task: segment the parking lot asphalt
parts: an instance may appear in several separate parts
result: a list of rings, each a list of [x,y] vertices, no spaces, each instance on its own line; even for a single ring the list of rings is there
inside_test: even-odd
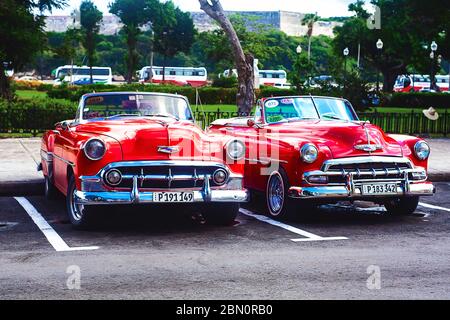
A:
[[[165,207],[156,210],[152,207],[117,207],[102,213],[102,222],[89,231],[77,231],[72,228],[65,213],[63,196],[53,201],[46,201],[42,196],[0,197],[0,299],[285,299],[450,299],[450,199],[447,195],[450,190],[450,183],[438,183],[438,192],[434,197],[424,198],[415,214],[407,217],[395,217],[387,215],[382,208],[360,203],[321,207],[312,217],[296,219],[279,223],[262,216],[259,206],[245,206],[233,226],[223,227],[210,226],[183,213],[181,208]]]

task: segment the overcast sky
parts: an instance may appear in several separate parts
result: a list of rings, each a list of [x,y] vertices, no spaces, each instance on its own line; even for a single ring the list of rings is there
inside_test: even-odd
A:
[[[337,16],[346,16],[350,14],[347,9],[349,4],[355,0],[272,0],[220,0],[225,10],[248,11],[276,11],[280,10],[289,11],[294,11],[304,13],[309,13],[318,12],[319,15],[324,17]],[[200,6],[198,0],[174,0],[172,1],[185,11],[200,11]],[[52,13],[54,15],[67,15],[71,12],[73,8],[79,7],[81,0],[68,0],[69,6],[63,10],[57,10]],[[108,3],[112,2],[108,0],[93,0],[97,7],[106,14],[108,14]]]

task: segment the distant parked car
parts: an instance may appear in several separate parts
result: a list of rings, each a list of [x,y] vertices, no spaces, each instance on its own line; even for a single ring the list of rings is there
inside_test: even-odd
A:
[[[23,76],[17,79],[19,81],[38,81],[40,80],[36,77],[32,76]]]

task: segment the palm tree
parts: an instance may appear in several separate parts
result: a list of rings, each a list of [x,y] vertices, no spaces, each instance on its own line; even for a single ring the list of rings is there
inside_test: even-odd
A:
[[[308,29],[307,33],[308,41],[308,61],[310,61],[311,55],[311,44],[314,26],[315,22],[317,22],[319,20],[319,16],[315,13],[311,14],[311,13],[305,15],[302,20],[302,25],[307,25]]]

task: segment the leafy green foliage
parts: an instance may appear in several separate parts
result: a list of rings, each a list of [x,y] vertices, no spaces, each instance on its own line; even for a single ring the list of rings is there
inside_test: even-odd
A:
[[[355,12],[355,16],[348,19],[343,26],[335,28],[334,50],[337,57],[342,56],[342,50],[347,46],[354,58],[358,51],[358,44],[361,44],[361,51],[365,62],[379,70],[384,75],[384,90],[391,91],[397,75],[411,71],[411,67],[415,65],[414,72],[429,73],[430,60],[429,55],[430,51],[429,46],[432,40],[436,40],[440,46],[439,52],[448,57],[449,30],[450,12],[446,3],[438,0],[423,1],[419,0],[372,0],[371,3],[380,7],[382,25],[380,30],[369,30],[366,25],[366,19],[370,16],[363,7],[364,1],[359,0],[350,5],[349,9]],[[381,53],[376,46],[377,39],[382,39],[384,47]]]
[[[193,20],[188,12],[183,12],[170,1],[158,5],[160,10],[157,10],[158,6],[153,4],[151,18],[154,34],[154,49],[165,57],[173,57],[180,52],[188,53],[194,41],[195,31]]]
[[[30,0],[26,1],[8,0],[2,0],[0,4],[0,97],[11,98],[9,82],[5,75],[3,62],[10,62],[10,67],[17,70],[21,68],[28,62],[32,60],[36,53],[43,49],[45,43],[44,22],[43,11],[61,7],[65,4],[65,0]]]
[[[127,48],[126,61],[127,71],[126,78],[129,83],[132,81],[139,57],[139,55],[136,49],[137,45],[137,39],[141,31],[141,27],[149,21],[148,16],[147,0],[116,0],[110,4],[109,8],[111,13],[119,17],[124,26],[122,30],[125,36]]]

